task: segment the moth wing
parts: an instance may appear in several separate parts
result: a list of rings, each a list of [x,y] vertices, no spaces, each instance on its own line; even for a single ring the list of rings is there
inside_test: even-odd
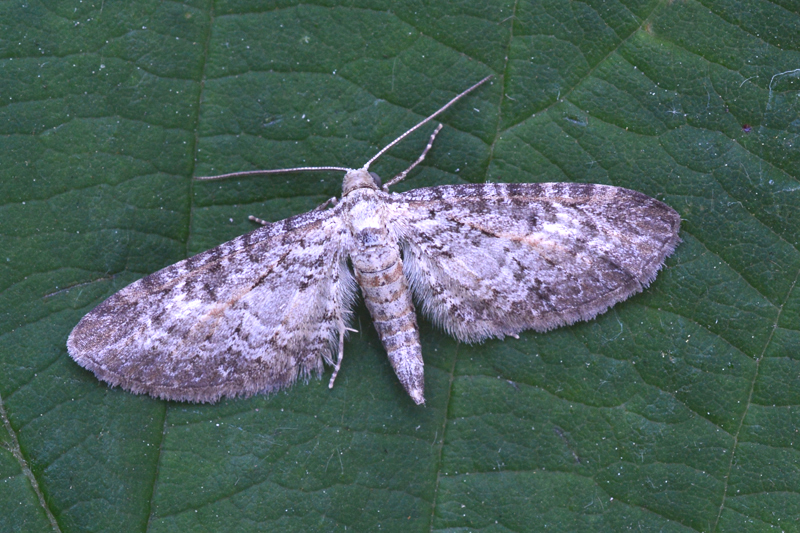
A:
[[[331,356],[348,321],[355,294],[355,282],[347,267],[345,235],[338,209],[306,213],[269,225],[163,269],[120,290],[84,317],[69,335],[68,350],[73,359],[105,381],[131,391],[170,400],[215,401],[223,396],[238,396],[279,390],[292,384],[299,377],[322,374],[323,360],[331,364]]]
[[[563,183],[537,184],[492,184],[445,186],[420,189],[390,196],[397,237],[403,247],[404,270],[415,298],[424,313],[457,339],[469,342],[518,333],[526,329],[542,331],[592,318],[647,286],[679,241],[680,216],[672,208],[639,192],[611,186]]]

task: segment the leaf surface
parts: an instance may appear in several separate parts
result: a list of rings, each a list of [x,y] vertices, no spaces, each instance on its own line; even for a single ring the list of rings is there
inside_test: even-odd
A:
[[[800,392],[800,7],[792,0],[460,2],[198,2],[35,2],[0,5],[0,154],[0,418],[0,531],[440,531],[614,531],[748,531],[800,529],[800,455],[797,450]],[[443,130],[422,166],[395,190],[450,183],[567,181],[604,183],[636,189],[668,203],[681,213],[683,242],[650,288],[588,323],[474,346],[459,344],[421,320],[428,406],[416,407],[395,379],[363,304],[333,391],[323,378],[276,395],[204,405],[163,402],[108,388],[68,358],[65,340],[80,317],[113,293],[138,278],[253,229],[247,214],[275,221],[308,210],[341,191],[340,174],[302,174],[199,183],[191,177],[251,169],[313,165],[360,166],[381,147],[487,73],[496,78],[442,115]],[[387,180],[418,157],[433,126],[406,139],[372,167]]]

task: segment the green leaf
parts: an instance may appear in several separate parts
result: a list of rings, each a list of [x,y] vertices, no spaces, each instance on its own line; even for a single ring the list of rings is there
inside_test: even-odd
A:
[[[613,531],[721,531],[800,530],[800,248],[800,8],[794,0],[458,2],[271,2],[252,0],[186,3],[35,0],[0,4],[0,313],[0,531],[376,531]],[[667,202],[681,213],[683,242],[650,288],[587,324],[471,346],[458,343],[421,320],[428,405],[419,408],[401,391],[363,305],[334,390],[323,378],[276,395],[202,405],[165,402],[109,388],[68,358],[64,341],[83,314],[134,280],[253,229],[246,215],[276,220],[311,209],[340,190],[341,174],[307,174],[198,183],[190,178],[214,173],[305,165],[358,166],[399,134],[487,73],[496,78],[440,117],[445,127],[425,162],[397,190],[448,183],[569,181],[606,183],[636,189]],[[414,134],[372,168],[387,179],[418,156],[432,128]]]

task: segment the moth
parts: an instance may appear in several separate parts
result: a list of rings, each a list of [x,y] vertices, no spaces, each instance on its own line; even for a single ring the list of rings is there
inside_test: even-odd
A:
[[[591,318],[648,286],[679,241],[680,216],[670,206],[638,192],[613,186],[572,183],[473,184],[437,186],[394,194],[388,190],[424,159],[442,125],[437,126],[422,154],[410,167],[384,185],[368,167],[384,153],[490,78],[484,78],[382,149],[361,168],[313,167],[234,173],[205,179],[300,171],[345,171],[341,199],[333,198],[315,210],[271,224],[251,216],[263,227],[129,284],[86,315],[71,332],[67,344],[70,357],[109,384],[164,399],[200,402],[279,391],[301,378],[321,377],[324,362],[335,367],[328,386],[332,387],[343,360],[345,339],[359,288],[398,381],[416,404],[424,404],[424,369],[415,308],[457,340],[470,343],[517,334],[529,328],[541,332]]]

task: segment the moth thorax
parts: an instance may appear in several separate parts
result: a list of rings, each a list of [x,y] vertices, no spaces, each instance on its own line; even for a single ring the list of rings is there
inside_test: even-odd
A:
[[[345,196],[354,190],[361,188],[368,188],[376,190],[380,187],[380,178],[375,174],[363,169],[356,169],[354,170],[349,170],[344,177],[342,195]]]

